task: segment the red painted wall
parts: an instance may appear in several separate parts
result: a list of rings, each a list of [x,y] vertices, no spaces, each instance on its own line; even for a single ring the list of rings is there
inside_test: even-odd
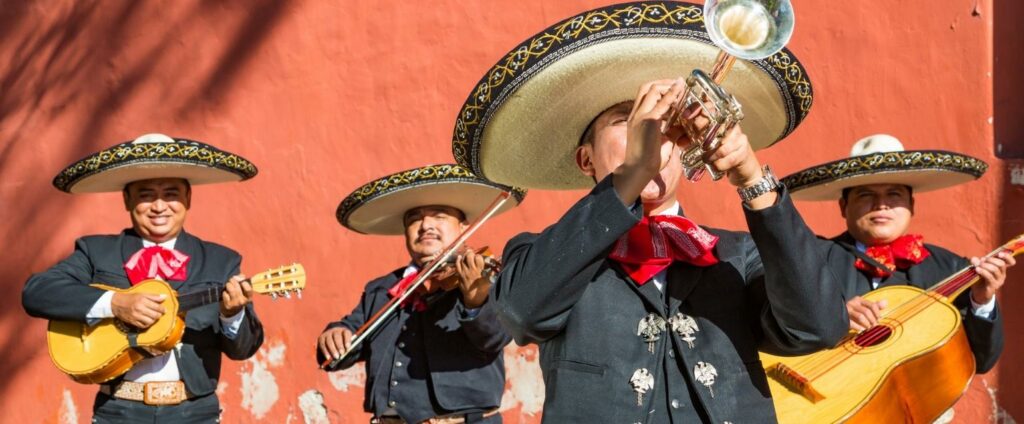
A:
[[[362,377],[356,372],[327,375],[316,370],[310,356],[318,330],[353,307],[365,282],[406,262],[401,239],[361,236],[340,228],[332,215],[341,197],[370,178],[423,164],[451,161],[450,136],[455,114],[474,83],[508,48],[559,19],[604,3],[578,1],[461,2],[452,0],[396,3],[252,0],[227,2],[121,0],[101,2],[4,1],[0,9],[0,238],[8,246],[0,257],[0,274],[10,295],[0,298],[0,406],[6,422],[88,422],[94,388],[73,383],[53,368],[45,351],[45,322],[26,317],[17,296],[26,278],[71,253],[73,239],[85,234],[117,232],[129,222],[118,195],[69,196],[51,188],[50,179],[66,164],[100,148],[152,131],[207,141],[252,159],[262,170],[256,179],[242,184],[197,187],[187,229],[201,237],[234,247],[245,255],[243,268],[252,272],[296,260],[306,265],[310,287],[302,301],[255,301],[267,329],[267,344],[253,360],[225,365],[221,390],[225,422],[366,422],[361,410]],[[999,102],[993,95],[994,45],[1004,53],[995,78],[1020,72],[1019,38],[1009,30],[994,32],[992,0],[934,0],[927,2],[845,2],[797,1],[797,30],[790,45],[808,67],[817,97],[810,117],[788,140],[758,156],[782,174],[846,155],[854,139],[881,131],[898,136],[908,148],[938,148],[960,151],[986,159],[993,166],[982,180],[953,190],[919,196],[913,230],[964,255],[981,254],[1024,227],[1015,208],[1023,205],[1020,186],[1011,183],[1015,164],[996,159],[993,116],[1019,117],[1021,103]],[[954,412],[953,422],[976,423],[1024,416],[1024,368],[1020,365],[1024,273],[1016,269],[1000,297],[1007,322],[1007,349],[997,370],[978,377]],[[535,191],[518,210],[494,220],[474,243],[499,247],[518,231],[539,230],[557,218],[580,194]],[[508,348],[509,380],[504,409],[507,422],[538,422],[542,389],[533,348]],[[738,201],[727,185],[704,182],[679,190],[688,213],[703,223],[729,228],[744,228]],[[809,225],[828,236],[842,231],[837,208],[831,204],[801,204]],[[1008,28],[1024,10],[1002,1],[995,28]],[[1021,87],[1013,79],[997,81],[1001,87]]]

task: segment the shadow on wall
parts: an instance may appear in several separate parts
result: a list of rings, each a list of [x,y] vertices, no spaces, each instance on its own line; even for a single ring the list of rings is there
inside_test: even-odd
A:
[[[1024,221],[1020,212],[1024,207],[1024,122],[1020,118],[1024,112],[1024,99],[1020,95],[1024,90],[1024,58],[1020,53],[1024,48],[1024,35],[1019,32],[1019,22],[1024,16],[1024,3],[997,1],[993,3],[993,95],[995,150],[997,156],[1005,160],[990,171],[1000,182],[1000,243],[1024,232]],[[1019,265],[1009,271],[1007,280],[1000,294],[1002,298],[999,309],[1003,311],[1006,333],[1006,344],[999,363],[999,386],[996,392],[989,394],[994,397],[992,423],[1008,423],[1024,418],[1024,381],[1020,377],[1024,372],[1024,361],[1018,360],[1024,353],[1024,338],[1019,330],[1024,324],[1024,315],[1020,313],[1024,297],[1024,257],[1017,257]]]
[[[19,292],[31,269],[44,267],[35,258],[50,245],[60,227],[57,220],[68,218],[68,205],[73,199],[52,189],[49,184],[51,169],[25,170],[24,161],[45,157],[59,164],[70,163],[93,151],[120,141],[110,139],[107,130],[125,123],[172,128],[214,111],[267,38],[297,3],[267,0],[224,2],[183,1],[177,2],[96,1],[68,2],[38,2],[5,0],[0,10],[0,195],[9,203],[2,208],[0,236],[11,249],[0,256],[0,272],[10,295],[0,298],[0,322],[18,331],[31,322],[21,307]],[[6,394],[21,366],[41,349],[34,341],[43,342],[43,336],[13,333],[0,340],[4,360],[0,362],[0,375],[7,376],[0,385],[0,395]],[[61,253],[61,257],[71,252],[69,243]],[[27,177],[31,184],[18,185]]]

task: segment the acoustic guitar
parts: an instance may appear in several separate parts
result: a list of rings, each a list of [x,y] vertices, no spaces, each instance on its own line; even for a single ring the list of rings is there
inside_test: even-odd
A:
[[[124,374],[135,364],[141,360],[167,352],[176,346],[182,337],[185,329],[184,317],[187,311],[197,307],[220,302],[223,290],[223,283],[215,284],[208,288],[179,296],[164,280],[150,279],[141,282],[128,289],[122,289],[96,283],[91,286],[117,292],[130,293],[164,294],[166,298],[162,304],[166,313],[147,329],[138,329],[115,318],[104,319],[93,325],[75,321],[49,321],[47,339],[50,356],[56,367],[77,382],[85,384],[102,383]],[[249,279],[255,293],[288,298],[295,292],[301,298],[301,290],[305,288],[305,272],[301,264],[292,264],[257,274]]]
[[[887,300],[888,304],[877,326],[850,335],[835,348],[804,356],[784,357],[761,354],[780,424],[845,422],[849,423],[932,422],[959,399],[974,376],[975,362],[962,325],[960,311],[949,302],[980,279],[971,265],[925,290],[910,286],[889,286],[867,293],[864,298],[871,301]],[[1017,256],[1024,250],[1024,233],[988,254],[989,258],[1005,250]]]

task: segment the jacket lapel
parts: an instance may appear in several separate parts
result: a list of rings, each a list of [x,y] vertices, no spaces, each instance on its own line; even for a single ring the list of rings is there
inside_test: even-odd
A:
[[[653,282],[646,282],[646,284],[640,285],[622,269],[617,262],[609,260],[611,266],[620,276],[624,280],[625,284],[638,294],[643,301],[648,304],[648,309],[655,311],[660,315],[666,317],[665,308],[665,304],[661,293]]]
[[[668,302],[668,311],[676,311],[689,294],[694,290],[700,281],[705,267],[700,267],[689,264],[679,262],[675,262],[669,269],[668,278],[666,289],[669,295]]]
[[[182,281],[168,281],[172,288],[178,290],[187,283],[195,283],[195,278],[199,273],[197,270],[202,268],[203,258],[201,254],[201,247],[197,238],[182,230],[177,239],[174,248],[179,251],[189,256],[190,258],[186,267],[186,279]],[[225,282],[216,282],[220,284]]]

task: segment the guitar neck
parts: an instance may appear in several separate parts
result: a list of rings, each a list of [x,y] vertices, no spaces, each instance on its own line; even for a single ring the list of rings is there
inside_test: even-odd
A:
[[[194,308],[220,302],[222,296],[224,285],[223,283],[217,283],[205,289],[177,296],[179,307],[179,311],[184,312]]]
[[[951,300],[956,298],[964,291],[980,280],[980,276],[978,275],[973,265],[964,268],[951,276],[930,287],[927,292],[937,294]],[[1008,252],[1016,256],[1024,251],[1024,234],[1023,234],[990,252],[982,258],[989,258],[995,256],[1001,252]]]
[[[306,278],[304,268],[300,263],[280,267],[256,274],[247,280],[251,285],[253,293],[269,295],[275,298],[282,297],[290,298],[293,292],[301,298],[301,292],[305,287]],[[205,288],[194,292],[178,295],[179,311],[183,312],[197,307],[220,302],[222,299],[225,283],[217,282]]]

